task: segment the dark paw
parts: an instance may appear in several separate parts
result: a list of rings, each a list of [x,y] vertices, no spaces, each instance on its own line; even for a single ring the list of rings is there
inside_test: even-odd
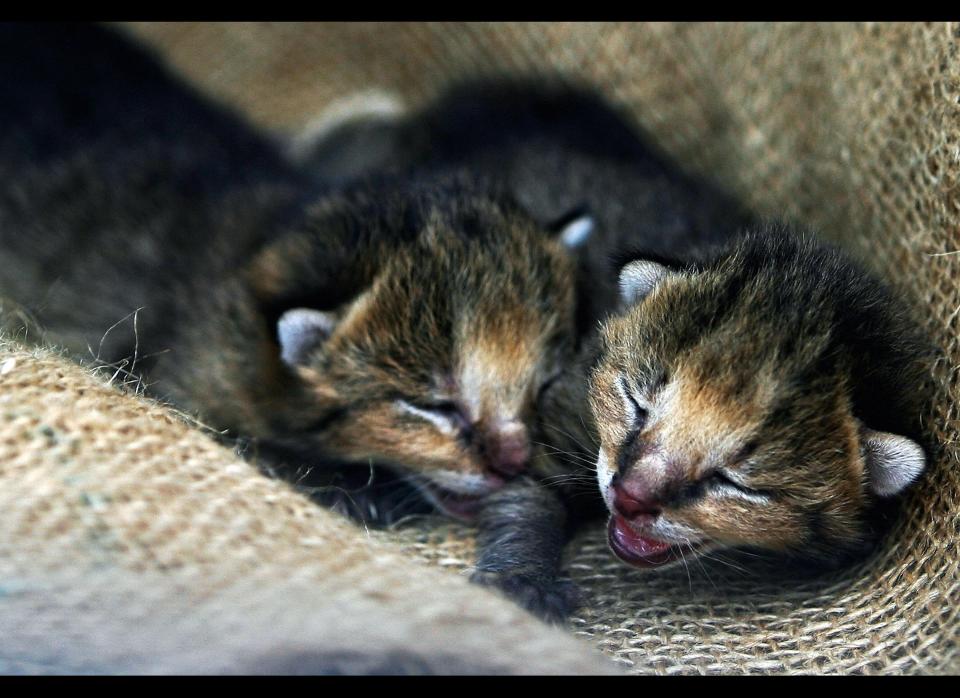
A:
[[[519,605],[546,622],[557,624],[564,623],[571,613],[581,605],[580,593],[575,583],[567,579],[556,579],[546,580],[525,574],[477,570],[471,577],[472,582],[486,587],[495,588]]]

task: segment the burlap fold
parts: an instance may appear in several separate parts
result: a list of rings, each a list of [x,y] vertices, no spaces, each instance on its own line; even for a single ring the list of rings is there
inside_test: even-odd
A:
[[[318,507],[281,482],[267,478],[171,410],[118,391],[108,370],[95,376],[53,354],[0,341],[0,607],[0,673],[210,673],[524,673],[609,672],[615,669],[586,645],[529,617],[513,605],[468,583],[465,578],[428,567],[340,517]]]

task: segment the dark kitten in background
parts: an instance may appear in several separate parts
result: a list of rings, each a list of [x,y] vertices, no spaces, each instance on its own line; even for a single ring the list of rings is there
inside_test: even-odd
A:
[[[295,144],[293,158],[322,182],[351,183],[382,172],[467,171],[472,179],[505,191],[540,225],[560,235],[578,253],[578,324],[582,337],[592,332],[597,321],[617,306],[616,260],[641,245],[650,254],[670,258],[677,250],[727,239],[752,221],[749,213],[734,199],[710,182],[685,174],[646,138],[627,114],[586,86],[546,77],[534,80],[515,78],[462,83],[451,88],[422,110],[403,115],[396,106],[386,116],[381,101],[372,99],[367,113],[359,100],[353,117],[339,115],[336,122],[323,125],[320,138],[300,137]]]

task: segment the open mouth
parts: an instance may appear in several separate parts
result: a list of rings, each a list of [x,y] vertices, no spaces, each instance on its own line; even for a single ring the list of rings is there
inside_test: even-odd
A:
[[[466,521],[473,521],[479,512],[484,495],[480,494],[467,494],[455,492],[438,486],[429,482],[421,482],[420,486],[434,505],[447,515]]]
[[[687,554],[696,552],[698,544],[679,544],[667,542],[643,535],[634,529],[627,520],[618,515],[612,515],[608,525],[608,541],[611,549],[621,560],[635,566],[644,568],[657,567],[680,560]]]

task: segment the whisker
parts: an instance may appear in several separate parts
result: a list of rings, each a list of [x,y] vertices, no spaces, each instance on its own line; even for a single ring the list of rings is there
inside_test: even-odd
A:
[[[584,430],[584,434],[590,439],[596,449],[599,450],[600,444],[596,440],[592,432],[586,425],[581,414],[578,413],[578,418],[582,425]]]
[[[692,579],[690,573],[689,566],[686,561],[685,557],[683,553],[683,544],[677,547],[677,548],[680,553],[682,563],[683,563],[688,579],[688,587],[691,594],[693,592]]]
[[[718,563],[735,570],[746,576],[752,576],[752,573],[748,570],[725,559],[716,552],[712,553],[703,553],[701,554],[704,558]]]
[[[546,451],[533,457],[538,458],[561,456],[565,458],[570,458],[571,464],[581,468],[589,467],[593,468],[594,461],[583,458],[578,458],[574,455],[560,451],[551,452]]]
[[[574,443],[587,452],[594,450],[581,442],[577,437],[555,425],[543,423],[544,426],[560,433],[571,439]]]
[[[595,463],[595,459],[573,452],[558,449],[551,451],[544,451],[545,454],[557,456],[555,455],[564,456],[576,460],[580,462],[592,464]],[[546,444],[537,444],[543,446],[549,446]]]
[[[551,455],[561,455],[586,463],[593,465],[596,459],[594,455],[589,455],[572,451],[568,451],[560,448],[554,444],[536,441],[531,441],[531,443],[551,450],[547,452]]]
[[[569,458],[571,459],[569,461],[565,461],[560,465],[581,470],[585,470],[594,471],[595,467],[594,461],[577,460],[563,454],[543,453],[533,458],[532,460],[538,460],[548,459],[552,460],[558,456]]]
[[[564,480],[583,482],[590,482],[595,481],[595,477],[589,474],[573,473],[563,473],[544,476],[539,479],[545,482]]]
[[[709,574],[701,559],[701,554],[699,554],[694,550],[692,545],[687,538],[687,545],[690,546],[691,552],[693,552],[693,558],[697,563],[704,575],[710,583],[714,589],[714,590],[718,590],[718,587]]]

